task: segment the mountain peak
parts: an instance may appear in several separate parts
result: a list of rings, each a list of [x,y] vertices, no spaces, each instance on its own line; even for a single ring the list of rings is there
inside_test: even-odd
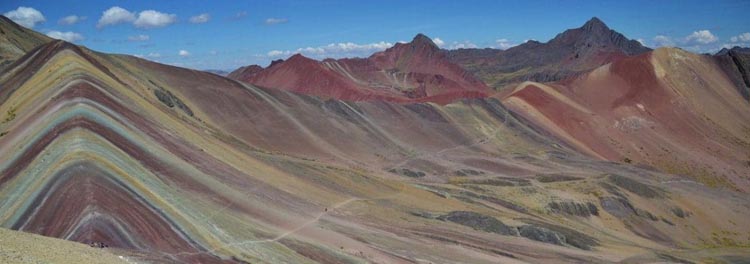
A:
[[[254,64],[253,65],[245,66],[239,68],[225,75],[226,76],[233,79],[246,79],[264,70],[264,68],[258,65]]]
[[[609,27],[601,20],[597,17],[593,17],[585,23],[581,28],[589,32],[594,31],[609,30]]]
[[[735,46],[731,48],[723,48],[715,54],[714,53],[715,56],[726,55],[730,53],[730,52],[739,53],[745,53],[750,54],[750,48],[746,48],[738,46]]]
[[[305,56],[300,53],[296,53],[287,59],[287,61],[311,61],[313,60]]]
[[[597,17],[593,17],[585,23],[582,27],[574,29],[567,30],[554,38],[549,43],[557,47],[564,46],[575,49],[579,49],[583,47],[584,50],[576,50],[576,53],[586,52],[585,50],[602,49],[607,49],[611,51],[617,51],[622,52],[628,55],[634,55],[649,51],[650,49],[644,46],[637,41],[629,39],[620,33],[611,29]]]
[[[415,46],[427,46],[431,47],[438,48],[436,44],[432,41],[432,39],[425,35],[421,33],[418,33],[413,39],[410,44],[414,45]]]
[[[297,59],[304,58],[304,56],[300,53],[297,53],[293,54],[293,55],[288,58],[290,59],[294,59],[292,58]]]
[[[430,38],[422,33],[418,33],[413,39],[413,41],[417,41],[419,40],[423,41],[427,40],[431,41],[431,38]]]

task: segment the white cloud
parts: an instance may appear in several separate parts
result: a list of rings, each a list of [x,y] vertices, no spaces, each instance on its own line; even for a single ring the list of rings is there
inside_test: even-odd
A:
[[[718,37],[714,35],[708,30],[700,30],[694,32],[685,38],[685,41],[690,43],[709,44],[718,41]]]
[[[128,41],[138,42],[147,41],[151,38],[150,37],[149,35],[139,34],[141,35],[130,36],[128,37]]]
[[[750,42],[750,33],[748,32],[740,34],[737,36],[735,36],[731,37],[731,42],[735,43],[738,42]]]
[[[102,15],[98,22],[96,26],[98,28],[102,28],[106,26],[119,24],[122,23],[128,23],[132,22],[136,20],[135,14],[125,9],[118,6],[113,6],[102,13]]]
[[[48,31],[47,36],[48,36],[55,39],[63,40],[69,42],[74,42],[79,41],[84,39],[82,35],[78,33],[72,32]]]
[[[241,19],[247,16],[247,12],[245,11],[240,11],[235,14],[233,18],[236,20],[237,19]]]
[[[150,54],[146,55],[146,57],[155,58],[160,58],[161,56],[161,54],[160,53],[156,53],[152,52],[153,53],[148,53]]]
[[[644,39],[640,38],[635,41],[637,41],[642,45],[644,45],[645,47],[646,44]]]
[[[503,38],[504,39],[497,39],[496,42],[496,47],[503,50],[519,45],[515,43],[514,43],[507,39]]]
[[[460,49],[475,48],[479,47],[477,45],[469,41],[464,41],[462,42],[453,42],[449,47],[449,49]]]
[[[177,18],[176,14],[169,14],[163,13],[153,10],[146,10],[140,12],[137,19],[132,23],[138,28],[144,28],[146,29],[150,28],[163,27],[176,22]]]
[[[45,22],[46,20],[42,13],[34,8],[26,7],[21,6],[14,10],[4,13],[5,16],[13,21],[18,24],[27,28],[32,28],[38,23]]]
[[[270,57],[275,57],[285,54],[285,52],[283,51],[277,50],[273,50],[271,51],[270,51],[266,54]],[[290,51],[289,53],[291,53]]]
[[[208,22],[210,20],[210,16],[208,13],[204,13],[199,15],[193,16],[189,19],[190,22],[195,24],[204,23]]]
[[[368,56],[375,52],[384,50],[393,46],[393,43],[381,41],[380,42],[365,44],[358,44],[350,42],[340,43],[333,43],[323,46],[299,48],[295,50],[272,50],[267,53],[267,57],[277,57],[288,56],[297,53],[316,58],[322,58],[361,57]]]
[[[658,35],[653,38],[653,42],[654,41],[656,47],[669,46],[674,46],[675,44],[673,40],[669,37],[662,35]]]
[[[79,16],[75,15],[70,15],[60,19],[58,22],[58,24],[63,25],[72,25],[77,23],[81,21],[86,19],[86,17]]]
[[[434,43],[439,47],[441,47],[445,45],[445,43],[442,39],[435,37],[437,38],[432,39],[433,43]]]
[[[682,38],[677,38],[661,35],[657,35],[653,40],[654,47],[662,47],[666,46],[671,47],[679,47],[685,50],[697,53],[712,53],[719,50],[722,46],[719,42],[719,37],[718,37],[708,30],[698,30]]]
[[[97,24],[97,28],[102,28],[106,26],[124,23],[133,23],[134,27],[148,29],[150,28],[163,27],[176,22],[178,17],[174,14],[168,14],[153,10],[148,10],[142,11],[136,15],[136,14],[118,6],[114,6],[103,12],[102,15]]]
[[[178,55],[182,57],[187,57],[191,55],[188,51],[184,50],[179,50]]]
[[[268,18],[265,20],[265,24],[270,25],[280,24],[287,23],[288,21],[288,19],[284,18]]]

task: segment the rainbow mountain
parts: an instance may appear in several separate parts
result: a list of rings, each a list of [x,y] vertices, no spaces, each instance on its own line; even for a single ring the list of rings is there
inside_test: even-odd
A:
[[[253,85],[210,73],[161,64],[126,55],[105,54],[59,40],[53,40],[1,18],[3,66],[0,81],[0,223],[3,228],[71,241],[60,246],[105,245],[106,260],[157,263],[514,263],[563,262],[627,263],[657,261],[731,261],[749,257],[750,227],[744,224],[750,215],[747,179],[750,111],[731,78],[712,58],[675,49],[659,49],[612,62],[570,79],[553,83],[520,82],[516,87],[479,97],[459,98],[450,102],[403,102],[387,100],[342,100]],[[598,83],[616,81],[606,92]],[[668,155],[654,157],[664,143]],[[51,245],[47,239],[34,247]]]

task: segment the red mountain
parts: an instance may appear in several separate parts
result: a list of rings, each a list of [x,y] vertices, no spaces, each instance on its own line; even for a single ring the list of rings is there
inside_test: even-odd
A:
[[[243,79],[248,78],[253,75],[263,70],[263,67],[253,64],[254,65],[244,66],[239,68],[227,74],[226,76],[233,79]]]
[[[399,43],[384,51],[376,53],[368,58],[329,59],[318,61],[297,54],[284,61],[272,63],[268,68],[260,70],[257,66],[243,67],[231,73],[228,77],[260,86],[275,88],[322,97],[354,101],[377,100],[385,100],[397,102],[429,102],[446,103],[462,98],[485,97],[489,90],[485,84],[457,65],[447,60],[446,54],[425,35],[418,34],[410,43]]]

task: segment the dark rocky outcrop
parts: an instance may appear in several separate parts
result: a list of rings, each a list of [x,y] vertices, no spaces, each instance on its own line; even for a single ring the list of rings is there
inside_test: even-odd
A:
[[[519,227],[519,236],[525,237],[529,239],[546,243],[558,245],[564,245],[566,240],[564,235],[545,228],[532,225],[526,225]]]
[[[481,195],[471,192],[467,191],[463,191],[459,194],[471,198],[484,200],[501,206],[517,212],[524,213],[528,213],[528,209],[521,205],[516,204],[512,202],[495,197],[486,195]]]
[[[465,176],[473,176],[482,175],[485,173],[482,171],[478,171],[470,169],[461,169],[454,172],[455,175],[458,176],[464,177]]]
[[[513,227],[506,225],[499,220],[493,217],[474,212],[466,211],[454,211],[437,218],[440,220],[448,221],[473,228],[477,230],[504,235],[514,236],[518,236],[518,231]]]
[[[691,214],[691,213],[686,211],[679,207],[673,207],[671,210],[674,215],[681,218],[685,218],[690,216]]]
[[[620,197],[602,197],[600,200],[600,204],[603,209],[612,215],[619,218],[625,218],[633,216],[636,216],[653,221],[658,221],[659,219],[654,215],[646,210],[634,207],[627,199]]]
[[[635,209],[629,201],[623,198],[619,197],[604,197],[600,199],[600,204],[603,209],[610,214],[616,217],[621,218],[629,216],[635,214]]]
[[[725,48],[721,50],[713,56],[719,65],[735,84],[738,91],[745,100],[750,100],[750,48],[734,47],[730,49]]]
[[[530,219],[520,219],[529,224],[517,227],[509,226],[494,217],[468,211],[453,211],[437,217],[438,220],[451,222],[470,227],[477,230],[509,236],[519,236],[540,242],[564,246],[571,246],[585,250],[589,250],[593,247],[599,244],[594,238],[569,228],[550,224],[536,220]],[[425,218],[434,218],[433,214],[420,212],[411,214]]]
[[[527,223],[531,226],[534,226],[537,231],[543,231],[547,230],[547,236],[554,234],[563,239],[565,244],[581,249],[586,250],[590,250],[594,247],[599,245],[599,242],[594,238],[590,236],[569,228],[561,226],[551,224],[532,219],[519,219]]]
[[[415,171],[405,168],[393,168],[389,170],[388,171],[388,172],[408,177],[414,178],[418,178],[426,176],[427,175],[423,172],[419,171]]]
[[[617,186],[622,188],[630,192],[645,198],[664,198],[664,192],[656,187],[647,184],[641,183],[633,179],[623,176],[613,174],[608,177],[609,181]]]
[[[549,209],[553,212],[559,214],[565,214],[579,216],[584,217],[595,216],[599,215],[598,209],[594,203],[588,202],[584,203],[580,203],[572,201],[555,201],[548,204]]]
[[[645,209],[636,208],[635,214],[638,216],[639,216],[652,221],[657,221],[660,219],[648,211],[644,210]]]
[[[477,179],[463,180],[459,183],[466,184],[488,185],[495,186],[529,186],[530,182],[525,179],[512,178],[506,177],[494,177],[496,178]]]
[[[430,219],[434,219],[438,217],[440,215],[436,215],[428,212],[418,211],[412,211],[414,212],[410,212],[410,214],[418,217]]]
[[[571,176],[564,175],[560,174],[541,174],[536,176],[536,180],[543,183],[560,182],[564,181],[568,181],[581,180],[582,178]]]
[[[190,108],[186,105],[177,97],[169,91],[159,87],[160,88],[154,89],[154,93],[158,100],[168,107],[172,108],[176,106],[186,114],[192,117],[194,114]]]

